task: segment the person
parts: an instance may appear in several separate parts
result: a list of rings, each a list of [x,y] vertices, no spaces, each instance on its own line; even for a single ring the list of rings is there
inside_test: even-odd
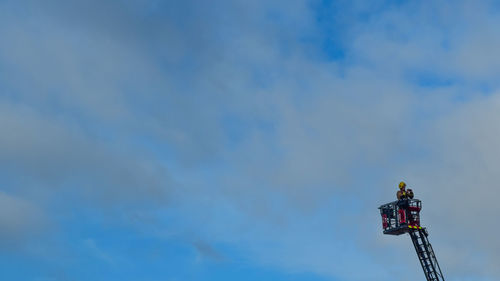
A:
[[[397,191],[397,199],[399,200],[406,199],[408,198],[408,194],[406,190],[406,183],[402,181],[399,184],[399,191]]]
[[[412,190],[413,189],[406,189],[406,183],[402,181],[399,184],[399,191],[397,191],[397,198],[398,200],[405,199],[412,199],[414,198],[414,194]]]
[[[407,199],[412,199],[414,198],[414,194],[412,190],[413,189],[406,189],[406,184],[403,180],[399,184],[399,191],[397,191],[397,196],[398,200],[397,204],[399,208],[398,212],[399,214],[400,219],[400,223],[408,223],[409,219],[411,224],[413,218],[410,211],[409,210],[409,200]]]

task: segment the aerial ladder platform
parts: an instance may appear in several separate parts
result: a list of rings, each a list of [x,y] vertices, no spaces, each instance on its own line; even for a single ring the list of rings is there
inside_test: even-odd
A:
[[[412,199],[406,198],[382,205],[379,208],[382,218],[383,233],[389,235],[401,235],[407,233],[410,235],[412,241],[420,263],[424,272],[427,281],[443,281],[445,280],[432,247],[428,239],[428,230],[420,225],[420,219],[421,201],[417,199]]]

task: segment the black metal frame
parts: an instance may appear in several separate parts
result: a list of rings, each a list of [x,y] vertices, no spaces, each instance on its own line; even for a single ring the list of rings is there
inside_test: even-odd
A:
[[[410,228],[409,226],[415,226],[420,227],[420,217],[419,212],[421,208],[421,201],[417,199],[402,199],[385,204],[379,207],[380,212],[382,217],[386,216],[387,222],[387,226],[384,230],[384,234],[395,235],[400,235],[408,232],[414,227]],[[405,224],[400,222],[399,213],[401,209],[405,212],[406,220]]]

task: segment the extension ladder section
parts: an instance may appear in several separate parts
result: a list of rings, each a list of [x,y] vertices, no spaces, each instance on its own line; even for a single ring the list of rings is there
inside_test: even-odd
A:
[[[420,262],[427,280],[430,281],[444,281],[444,278],[433,250],[431,245],[428,240],[428,231],[424,228],[422,229],[414,229],[409,231],[412,241],[418,256]]]

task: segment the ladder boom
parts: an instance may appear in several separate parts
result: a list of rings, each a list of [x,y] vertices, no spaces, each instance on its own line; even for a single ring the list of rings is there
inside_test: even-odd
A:
[[[426,228],[422,229],[418,229],[410,230],[409,233],[418,256],[421,265],[427,280],[430,281],[444,281],[444,277],[442,273],[439,265],[431,245],[428,239],[428,234]]]

